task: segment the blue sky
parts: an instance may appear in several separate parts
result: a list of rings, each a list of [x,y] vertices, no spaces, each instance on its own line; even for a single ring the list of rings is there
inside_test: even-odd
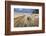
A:
[[[35,10],[37,9],[30,9],[26,8],[28,9],[22,8],[14,8],[14,12],[23,13],[31,13]]]

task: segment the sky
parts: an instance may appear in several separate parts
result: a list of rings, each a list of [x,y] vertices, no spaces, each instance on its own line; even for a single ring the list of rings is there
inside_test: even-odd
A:
[[[37,9],[33,9],[23,8],[14,8],[14,15],[19,14],[25,14],[23,13],[28,14],[26,13],[32,14],[33,11]]]
[[[31,9],[19,8],[14,8],[14,12],[23,13],[31,13],[35,10],[37,9]]]

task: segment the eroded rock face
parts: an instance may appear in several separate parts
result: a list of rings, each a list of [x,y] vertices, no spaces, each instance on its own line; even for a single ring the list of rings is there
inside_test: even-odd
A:
[[[36,18],[36,16],[32,14],[33,15],[27,15],[19,16],[15,18],[14,19],[14,27],[26,27],[37,26],[36,23],[36,21],[38,25],[38,18]]]
[[[34,23],[37,27],[39,23],[39,16],[35,15],[34,19]]]

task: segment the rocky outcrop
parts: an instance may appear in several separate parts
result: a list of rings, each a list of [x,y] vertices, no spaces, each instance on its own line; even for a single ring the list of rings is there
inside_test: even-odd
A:
[[[34,26],[38,26],[39,19],[38,14],[33,14],[29,16],[25,15],[19,16],[15,18],[14,19],[14,27],[29,27]]]

